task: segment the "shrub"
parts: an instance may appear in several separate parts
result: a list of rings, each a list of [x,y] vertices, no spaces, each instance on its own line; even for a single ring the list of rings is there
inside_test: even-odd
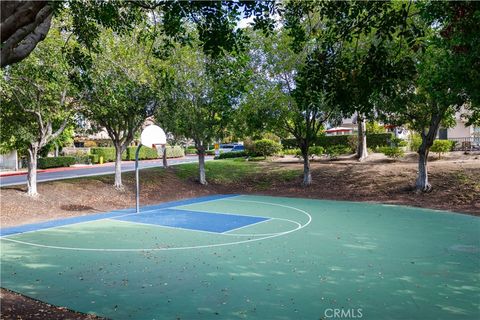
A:
[[[430,151],[437,153],[438,153],[440,159],[443,153],[450,152],[452,149],[452,141],[446,140],[435,140],[431,148],[430,147]]]
[[[325,149],[325,152],[330,159],[335,159],[340,155],[344,154],[348,154],[351,152],[350,147],[349,147],[345,145],[333,145],[335,146],[331,146]]]
[[[357,139],[357,135],[337,135],[335,136],[320,136],[316,138],[313,144],[317,146],[321,146],[327,148],[332,146],[341,145],[348,146],[353,142],[352,149],[356,149],[356,142],[353,141]],[[384,146],[388,146],[393,134],[391,133],[371,134],[367,133],[367,146],[373,149]],[[297,148],[297,143],[295,139],[286,139],[281,142],[285,148]]]
[[[88,155],[90,163],[95,164],[99,163],[99,156],[96,154],[90,154],[92,155]]]
[[[300,149],[296,148],[292,149],[284,149],[283,151],[284,155],[298,155],[299,152],[300,154]]]
[[[390,158],[397,159],[404,156],[404,151],[399,147],[395,147],[395,146],[393,147],[384,147],[380,148],[380,151],[386,156]]]
[[[311,146],[309,152],[310,150],[310,154],[313,158],[313,156],[323,156],[321,155],[325,154],[325,149],[321,146]]]
[[[391,146],[396,147],[406,147],[408,144],[409,143],[405,140],[398,138],[393,137],[391,140]]]
[[[246,157],[247,155],[248,154],[244,151],[233,151],[231,152],[222,153],[218,156],[214,158],[217,159],[224,159],[233,158]]]
[[[422,142],[422,138],[421,137],[418,133],[414,133],[409,136],[409,143],[410,147],[409,147],[411,151],[417,152]]]
[[[348,146],[349,146],[352,152],[356,152],[356,151],[358,147],[358,136],[356,135],[349,135],[347,139]],[[367,145],[368,143],[368,138],[367,140]]]
[[[156,149],[146,147],[142,147],[139,152],[139,160],[151,159],[155,159],[160,158]],[[126,151],[126,155],[125,157],[122,153],[122,158],[123,160],[127,160],[134,161],[137,148],[137,146],[131,146],[133,147],[128,147]]]
[[[98,147],[94,148],[91,148],[90,152],[92,153],[90,154],[94,154],[98,155],[99,159],[102,157],[104,162],[110,162],[115,161],[115,148],[113,147]],[[124,153],[125,155],[126,157],[126,153]],[[123,154],[122,157],[123,159]]]
[[[184,157],[185,155],[184,149],[180,146],[167,146],[166,148],[167,158],[175,158]]]
[[[254,142],[254,152],[260,156],[266,157],[268,156],[272,156],[278,154],[282,149],[282,148],[281,144],[275,141],[267,139],[261,139],[263,140],[258,140]]]
[[[367,134],[367,147],[374,148],[380,147],[387,146],[390,139],[392,138],[393,134],[391,133],[371,134]]]
[[[74,157],[76,165],[77,164],[90,164],[91,162],[90,155],[82,154],[84,155],[75,155]]]
[[[366,123],[366,132],[369,134],[380,134],[385,133],[385,127],[377,122],[373,121],[370,121]]]
[[[47,157],[45,158],[39,158],[38,160],[37,167],[41,169],[53,168],[60,167],[67,167],[71,165],[75,164],[75,157]]]
[[[87,148],[97,147],[97,143],[96,142],[91,140],[88,140],[84,142],[84,147]]]
[[[196,154],[197,152],[196,148],[194,146],[190,146],[185,149],[185,154],[191,155],[192,154]]]

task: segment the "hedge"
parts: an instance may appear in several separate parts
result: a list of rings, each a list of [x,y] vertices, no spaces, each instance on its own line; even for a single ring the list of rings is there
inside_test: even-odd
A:
[[[99,163],[99,156],[96,154],[91,154],[87,157],[89,157],[90,163],[95,164]]]
[[[44,158],[39,158],[37,163],[37,167],[41,169],[53,168],[60,167],[67,167],[71,165],[75,164],[75,157],[46,157]]]
[[[231,151],[233,152],[229,152],[221,153],[220,155],[215,157],[215,159],[224,159],[233,158],[246,157],[247,155],[248,154],[244,151]]]
[[[156,149],[146,147],[142,147],[140,150],[139,155],[139,160],[151,159],[155,159],[159,158],[159,155]],[[126,155],[125,157],[122,153],[122,158],[123,160],[127,160],[134,161],[137,148],[137,146],[133,146],[131,147],[127,147],[126,151]]]
[[[110,162],[115,161],[115,147],[98,147],[96,148],[91,148],[91,152],[90,159],[92,163],[98,163],[100,158],[103,157],[103,162]],[[151,159],[155,159],[160,158],[160,156],[156,149],[144,147],[141,147],[139,154],[139,160]],[[167,158],[172,158],[183,157],[185,154],[183,148],[179,146],[167,146]],[[137,146],[133,146],[127,148],[125,152],[122,155],[122,160],[127,160],[134,161],[136,152]]]
[[[90,149],[90,153],[98,156],[98,158],[103,157],[103,162],[110,162],[115,161],[115,148],[113,147],[95,147],[97,148],[92,148]],[[122,160],[124,157],[124,155],[122,155]],[[125,154],[124,152],[125,156],[126,158],[126,152]]]
[[[76,164],[89,164],[91,161],[90,155],[86,154],[84,155],[77,155],[73,156]]]
[[[188,154],[196,154],[197,152],[196,148],[191,146],[189,148],[188,146],[185,150],[185,153]]]
[[[335,136],[320,136],[316,138],[312,145],[321,146],[325,148],[340,145],[349,146],[349,138],[353,135],[337,135]],[[392,133],[383,133],[379,134],[367,134],[367,146],[373,149],[377,147],[388,146],[391,139],[392,139],[393,135]],[[281,141],[283,146],[286,150],[287,149],[297,148],[297,144],[295,139],[285,139]]]
[[[180,146],[167,146],[166,150],[167,154],[167,158],[176,158],[183,157],[185,156],[185,152],[183,148]]]

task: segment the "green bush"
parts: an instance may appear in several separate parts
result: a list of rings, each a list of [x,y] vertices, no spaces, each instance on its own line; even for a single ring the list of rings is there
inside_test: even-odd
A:
[[[309,149],[309,155],[311,159],[315,156],[322,156],[324,153],[325,155],[325,150],[323,147],[319,146],[311,146]],[[303,159],[303,156],[300,149],[293,149],[291,150],[295,150],[296,153],[295,154],[298,158]]]
[[[298,155],[300,153],[300,149],[296,148],[292,149],[284,149],[283,151],[284,155]]]
[[[46,157],[44,158],[39,158],[37,163],[37,167],[41,169],[53,168],[60,167],[67,167],[71,165],[75,164],[75,157]]]
[[[222,153],[218,156],[214,158],[216,159],[226,159],[233,158],[246,157],[247,155],[248,154],[244,151],[231,151],[233,152],[228,152]]]
[[[99,156],[96,154],[91,154],[89,155],[88,155],[90,163],[95,164],[99,163]]]
[[[183,157],[185,156],[185,152],[183,148],[180,146],[167,146],[166,148],[167,158],[176,158]]]
[[[352,152],[356,152],[356,151],[358,148],[358,136],[356,135],[349,135],[347,139],[348,145],[350,148]],[[367,142],[368,144],[368,139]]]
[[[437,153],[438,153],[439,157],[440,159],[442,155],[444,153],[450,152],[452,150],[454,141],[444,140],[435,140],[431,148],[430,147],[430,151]]]
[[[411,151],[417,152],[422,142],[422,138],[421,138],[420,134],[416,133],[409,135],[409,147]]]
[[[358,143],[353,140],[357,140],[357,135],[338,135],[334,136],[320,136],[316,138],[313,144],[317,146],[321,146],[327,148],[332,146],[341,145],[348,146],[353,143],[352,149],[356,149],[356,143]],[[388,146],[393,134],[392,133],[370,134],[367,133],[367,146],[373,149],[384,146]],[[295,139],[286,139],[282,140],[282,144],[286,149],[297,148],[297,143]]]
[[[396,147],[406,147],[408,144],[409,143],[405,140],[398,138],[393,137],[391,140],[391,146]]]
[[[260,156],[266,157],[275,155],[282,151],[282,145],[279,143],[275,141],[267,139],[262,139],[254,142],[254,152]]]
[[[395,147],[381,147],[380,150],[384,155],[390,158],[396,159],[404,156],[404,150],[399,147]]]
[[[339,155],[348,154],[352,151],[351,150],[349,146],[343,145],[333,145],[335,146],[330,146],[325,149],[325,152],[327,156],[331,159],[336,159]]]
[[[385,127],[377,122],[373,121],[370,121],[366,123],[366,132],[369,134],[380,134],[385,133]]]
[[[151,159],[155,159],[160,158],[156,149],[146,147],[142,147],[139,152],[139,160]],[[127,147],[126,154],[127,155],[122,155],[122,160],[127,160],[134,161],[137,148],[137,146],[133,146],[131,147]]]
[[[367,134],[367,147],[374,148],[380,147],[387,146],[390,139],[392,138],[393,134],[391,133],[371,134]]]
[[[192,154],[197,154],[197,151],[195,147],[194,146],[190,146],[185,149],[185,154],[191,155]]]
[[[98,147],[94,148],[90,149],[91,154],[97,154],[99,158],[102,157],[104,162],[110,162],[115,161],[115,148],[113,147]],[[122,153],[122,158],[126,157],[126,151],[123,155]]]
[[[325,154],[325,148],[324,148],[321,146],[312,146],[309,151],[311,156],[323,156],[321,155]]]
[[[91,162],[90,155],[76,155],[74,156],[75,160],[75,163],[78,164],[90,164]]]

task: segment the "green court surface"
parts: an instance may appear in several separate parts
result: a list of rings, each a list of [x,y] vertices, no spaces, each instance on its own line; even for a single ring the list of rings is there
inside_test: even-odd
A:
[[[116,319],[334,319],[334,310],[343,310],[343,318],[382,319],[480,319],[480,219],[474,216],[400,206],[347,202],[242,195],[204,198],[143,208],[144,212],[136,216],[130,209],[77,220],[2,230],[1,247],[1,286],[30,297],[74,310]]]

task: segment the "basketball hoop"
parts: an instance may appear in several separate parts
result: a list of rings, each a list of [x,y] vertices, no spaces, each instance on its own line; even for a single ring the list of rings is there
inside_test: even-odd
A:
[[[140,150],[142,146],[145,146],[156,150],[157,145],[166,145],[166,136],[164,130],[159,127],[155,125],[149,125],[143,130],[141,134],[140,143],[137,148],[135,158],[135,163],[136,185],[136,213],[140,213],[139,202],[139,174],[138,159]]]

